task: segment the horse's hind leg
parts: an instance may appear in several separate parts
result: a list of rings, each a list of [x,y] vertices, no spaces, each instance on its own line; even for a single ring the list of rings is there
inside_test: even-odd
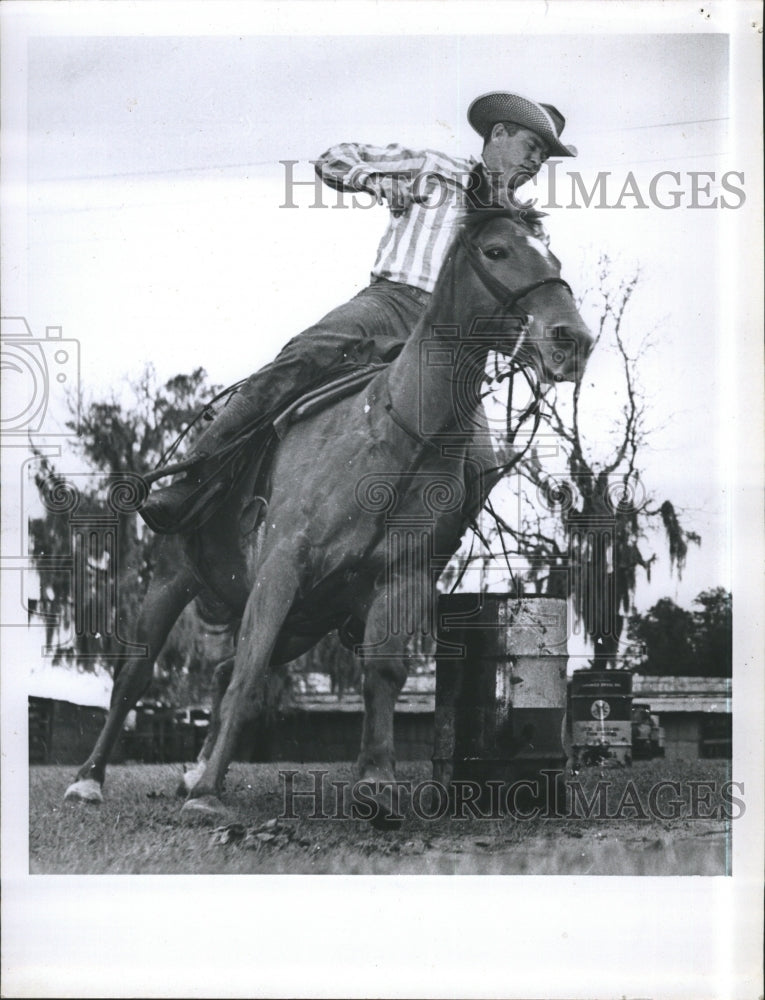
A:
[[[201,776],[212,752],[220,727],[222,701],[231,679],[235,661],[234,657],[229,657],[218,664],[214,671],[212,685],[212,703],[210,723],[206,737],[195,764],[185,771],[177,790],[178,796],[186,796],[196,784]]]
[[[105,724],[89,757],[77,773],[75,781],[68,787],[64,797],[97,803],[102,801],[102,789],[108,760],[122,729],[126,717],[151,682],[154,662],[181,611],[199,591],[200,587],[190,570],[184,566],[171,573],[166,569],[164,573],[160,564],[144,600],[135,629],[135,640],[146,648],[146,655],[134,657],[123,664],[114,681],[109,711]]]

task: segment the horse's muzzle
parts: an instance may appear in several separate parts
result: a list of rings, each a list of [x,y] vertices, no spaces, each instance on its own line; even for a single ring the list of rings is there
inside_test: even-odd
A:
[[[547,384],[562,382],[577,382],[583,374],[587,359],[591,351],[593,343],[592,337],[586,327],[577,328],[566,326],[556,326],[546,333],[545,338],[546,342],[541,345],[541,371],[537,370],[541,381]]]

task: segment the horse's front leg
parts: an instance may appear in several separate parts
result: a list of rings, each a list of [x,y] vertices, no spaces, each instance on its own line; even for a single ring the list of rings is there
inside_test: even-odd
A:
[[[154,662],[179,614],[201,588],[190,570],[182,566],[172,572],[156,572],[143,603],[135,629],[135,640],[145,646],[145,655],[128,660],[121,668],[114,681],[108,716],[91,754],[77,773],[75,781],[66,789],[65,798],[97,803],[103,802],[102,790],[107,763],[127,716],[151,682]]]
[[[269,665],[279,633],[297,591],[297,573],[294,562],[287,553],[278,553],[271,556],[258,574],[258,578],[248,599],[239,634],[233,669],[220,705],[220,722],[217,733],[211,733],[212,749],[182,809],[182,814],[187,817],[213,818],[228,813],[220,798],[224,778],[234,753],[238,737],[245,723],[258,716],[265,697]],[[221,685],[226,684],[223,672],[220,678]]]
[[[202,747],[194,764],[184,771],[177,789],[177,796],[186,797],[199,780],[212,753],[220,729],[222,701],[231,679],[236,658],[232,656],[220,662],[215,669],[211,688],[212,700],[210,724]],[[308,642],[304,636],[296,639],[285,639],[275,653],[277,663],[289,662],[306,652],[314,643],[313,638]],[[270,682],[273,682],[273,671],[270,675]]]
[[[421,655],[421,638],[431,628],[433,600],[431,580],[415,576],[410,578],[395,577],[377,593],[368,615],[363,646],[361,652],[364,664],[364,718],[358,766],[358,781],[374,785],[378,812],[373,818],[374,825],[389,826],[400,822],[399,799],[395,786],[394,714],[397,699],[406,681],[412,661]]]

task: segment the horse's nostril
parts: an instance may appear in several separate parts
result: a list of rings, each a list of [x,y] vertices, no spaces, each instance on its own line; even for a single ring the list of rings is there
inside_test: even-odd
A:
[[[565,350],[566,345],[572,343],[573,339],[571,331],[569,327],[565,325],[558,325],[550,328],[548,335],[553,342],[553,347],[556,354],[561,355]]]

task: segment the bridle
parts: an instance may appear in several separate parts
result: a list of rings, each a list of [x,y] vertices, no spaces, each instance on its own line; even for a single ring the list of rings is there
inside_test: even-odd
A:
[[[492,274],[483,262],[480,252],[470,240],[464,227],[459,234],[459,241],[472,267],[484,285],[498,303],[496,315],[520,320],[520,338],[512,353],[513,370],[518,371],[516,358],[530,326],[531,314],[519,304],[519,300],[548,285],[559,284],[573,297],[573,292],[566,281],[558,277],[549,277],[531,283],[516,290],[512,290]],[[508,461],[483,471],[485,476],[499,473],[502,477],[523,459],[536,435],[541,419],[541,408],[542,394],[537,387],[532,386],[534,398],[518,419],[518,428],[530,415],[535,419],[525,447]],[[503,550],[512,579],[513,571],[509,560],[500,521],[487,496],[484,506],[494,518],[502,542]],[[476,536],[480,538],[485,547],[490,551],[490,547],[479,528],[477,518],[473,518],[468,522],[473,531],[473,540],[471,544],[471,555]],[[454,593],[460,585],[469,563],[469,558],[463,564],[449,593]],[[512,396],[513,382],[511,377],[510,386],[510,400]],[[512,315],[517,309],[521,315]],[[411,434],[408,427],[403,428]],[[391,413],[395,420],[396,414]]]
[[[487,289],[499,303],[499,314],[508,314],[511,310],[520,309],[521,316],[516,317],[523,321],[524,327],[528,324],[530,316],[529,312],[519,305],[519,300],[531,294],[540,288],[549,285],[555,284],[563,286],[573,298],[572,290],[566,281],[559,277],[548,277],[529,284],[517,290],[512,290],[492,274],[484,264],[478,250],[468,237],[464,227],[459,234],[459,241],[466,254],[471,265],[482,282]]]
[[[547,285],[562,285],[573,299],[573,293],[568,282],[556,277],[544,278],[514,290],[495,277],[482,261],[480,251],[469,239],[464,226],[457,238],[469,261],[470,265],[481,280],[484,286],[496,300],[498,305],[494,315],[518,320],[520,337],[512,353],[511,360],[514,361],[526,336],[531,320],[531,314],[519,304],[520,300]],[[389,399],[385,407],[392,420],[413,440],[425,447],[434,447],[433,442],[426,439],[406,423]],[[523,420],[538,407],[541,395],[535,392],[535,400],[523,415]],[[512,314],[514,310],[519,310],[516,314]],[[538,417],[535,429],[539,422]]]
[[[567,282],[559,277],[546,277],[516,290],[510,288],[492,274],[482,261],[479,251],[469,238],[464,226],[459,233],[458,240],[466,254],[472,267],[484,285],[498,303],[495,315],[518,319],[520,336],[510,359],[514,361],[524,340],[530,324],[531,314],[519,304],[519,300],[548,285],[562,285],[573,298],[573,293]],[[434,443],[423,437],[403,419],[389,398],[385,408],[392,420],[412,439],[422,446],[428,448],[435,447]],[[535,427],[529,440],[529,445],[538,426],[539,420],[538,410],[541,394],[535,392],[535,399],[523,415],[523,420],[533,412],[537,412]],[[520,314],[511,315],[513,310],[518,310]],[[500,467],[506,471],[507,465]],[[519,460],[520,456],[512,464]]]
[[[551,285],[560,285],[573,297],[573,293],[567,282],[559,277],[546,277],[514,290],[503,283],[486,267],[476,246],[470,240],[464,227],[457,238],[477,276],[498,303],[495,316],[518,319],[520,336],[513,350],[511,360],[515,361],[530,325],[531,314],[519,304],[521,300],[543,287]],[[525,447],[509,461],[484,471],[487,474],[498,472],[503,475],[522,460],[533,440],[540,422],[542,394],[538,389],[534,389],[534,399],[520,417],[519,426],[530,416],[534,416],[534,425]],[[397,411],[390,398],[384,406],[392,420],[413,440],[426,449],[438,448],[434,442],[425,438],[409,425]]]

